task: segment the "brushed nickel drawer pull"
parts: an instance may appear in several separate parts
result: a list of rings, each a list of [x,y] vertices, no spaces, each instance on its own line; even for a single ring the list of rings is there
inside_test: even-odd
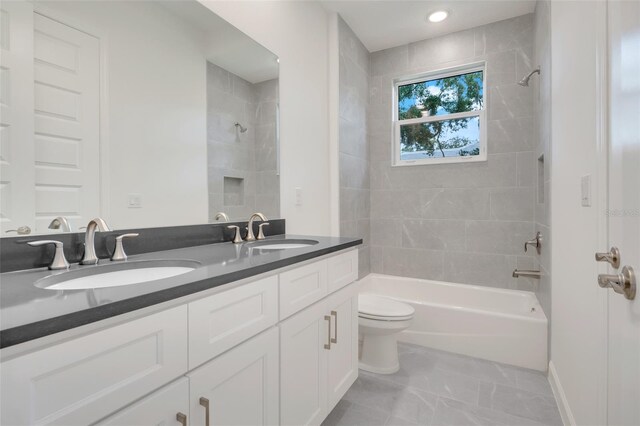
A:
[[[332,309],[331,313],[332,317],[333,315],[335,319],[334,328],[334,336],[331,340],[331,343],[336,343],[337,345],[338,340],[337,336],[338,328],[338,316],[337,311],[333,311]]]
[[[330,350],[331,348],[331,317],[327,315],[325,315],[324,318],[327,322],[328,320],[328,331],[327,342],[328,343],[324,344],[324,349]]]
[[[210,404],[209,399],[208,399],[204,397],[200,397],[199,400],[199,404],[205,408],[205,426],[210,426]]]
[[[178,412],[176,415],[176,420],[183,426],[187,426],[187,417],[184,413]]]

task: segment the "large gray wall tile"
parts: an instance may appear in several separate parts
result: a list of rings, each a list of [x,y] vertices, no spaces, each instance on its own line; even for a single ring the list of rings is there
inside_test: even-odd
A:
[[[421,41],[371,54],[371,72],[369,80],[368,133],[370,169],[372,237],[375,248],[372,252],[372,270],[399,275],[509,288],[516,288],[517,281],[511,277],[525,240],[533,237],[534,226],[535,168],[531,165],[538,142],[534,103],[535,91],[518,85],[520,71],[533,64],[533,15],[531,14],[440,37]],[[391,167],[393,135],[391,130],[392,90],[394,78],[482,60],[487,62],[487,85],[486,89],[487,113],[488,158],[487,162],[401,167]],[[398,249],[397,230],[401,222],[402,249]],[[406,255],[411,261],[400,258]]]
[[[408,248],[419,248],[435,250],[445,250],[460,251],[465,250],[465,237],[466,233],[464,221],[454,220],[419,220],[411,219],[402,221],[402,246]]]

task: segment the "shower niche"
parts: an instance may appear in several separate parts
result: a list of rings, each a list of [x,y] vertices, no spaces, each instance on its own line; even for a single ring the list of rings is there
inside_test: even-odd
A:
[[[244,205],[244,178],[231,177],[225,176],[223,180],[223,203],[224,207],[231,206],[240,206]]]

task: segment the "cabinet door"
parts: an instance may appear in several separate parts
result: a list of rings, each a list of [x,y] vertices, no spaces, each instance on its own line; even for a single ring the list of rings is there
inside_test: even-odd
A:
[[[331,348],[327,353],[328,357],[328,410],[331,411],[355,381],[358,375],[358,315],[357,284],[352,284],[331,296],[327,301],[332,323],[331,334],[332,341]]]
[[[216,358],[188,374],[190,381],[190,425],[276,425],[279,421],[279,383],[278,328],[272,328],[255,337]],[[207,410],[210,418],[207,424]]]
[[[189,405],[189,383],[188,379],[183,377],[175,382],[164,387],[139,401],[109,417],[103,421],[98,423],[98,426],[123,426],[146,425],[164,425],[171,426],[180,424],[177,415],[182,414],[186,423],[188,421]]]
[[[0,367],[0,388],[4,390],[1,394],[1,425],[40,424],[85,425],[100,420],[187,372],[187,305],[174,308],[49,347],[3,362]]]
[[[327,415],[327,358],[325,346],[329,343],[329,327],[330,323],[326,306],[326,302],[322,301],[302,311],[280,324],[281,364],[281,388],[280,403],[281,425],[319,425]]]

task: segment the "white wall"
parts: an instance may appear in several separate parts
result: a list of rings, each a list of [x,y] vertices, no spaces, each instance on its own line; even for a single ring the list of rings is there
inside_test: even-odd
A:
[[[604,310],[605,292],[597,286],[598,267],[594,259],[594,251],[605,251],[607,247],[599,247],[599,227],[597,210],[605,207],[598,205],[598,124],[598,58],[597,46],[599,42],[598,34],[606,17],[599,5],[588,2],[551,2],[552,104],[551,225],[554,231],[551,237],[552,271],[551,373],[561,386],[560,399],[564,401],[569,412],[566,420],[580,424],[605,424],[603,397],[606,342],[604,338],[605,315]],[[594,204],[590,207],[581,207],[580,181],[583,175],[591,175],[593,184],[592,192]]]
[[[161,7],[147,2],[75,2],[44,2],[44,8],[63,22],[101,38],[107,73],[107,128],[106,139],[109,167],[106,174],[108,187],[107,198],[108,210],[102,214],[114,228],[178,225],[207,222],[206,121],[206,67],[200,35]],[[127,208],[128,193],[141,194],[142,208]]]
[[[338,194],[332,194],[330,189],[329,116],[329,20],[327,12],[316,2],[270,1],[224,1],[198,0],[203,4],[280,57],[280,69],[281,205],[281,216],[287,220],[287,232],[324,235],[331,233],[331,213],[337,209],[336,202]],[[302,188],[302,205],[296,206],[296,187]]]

